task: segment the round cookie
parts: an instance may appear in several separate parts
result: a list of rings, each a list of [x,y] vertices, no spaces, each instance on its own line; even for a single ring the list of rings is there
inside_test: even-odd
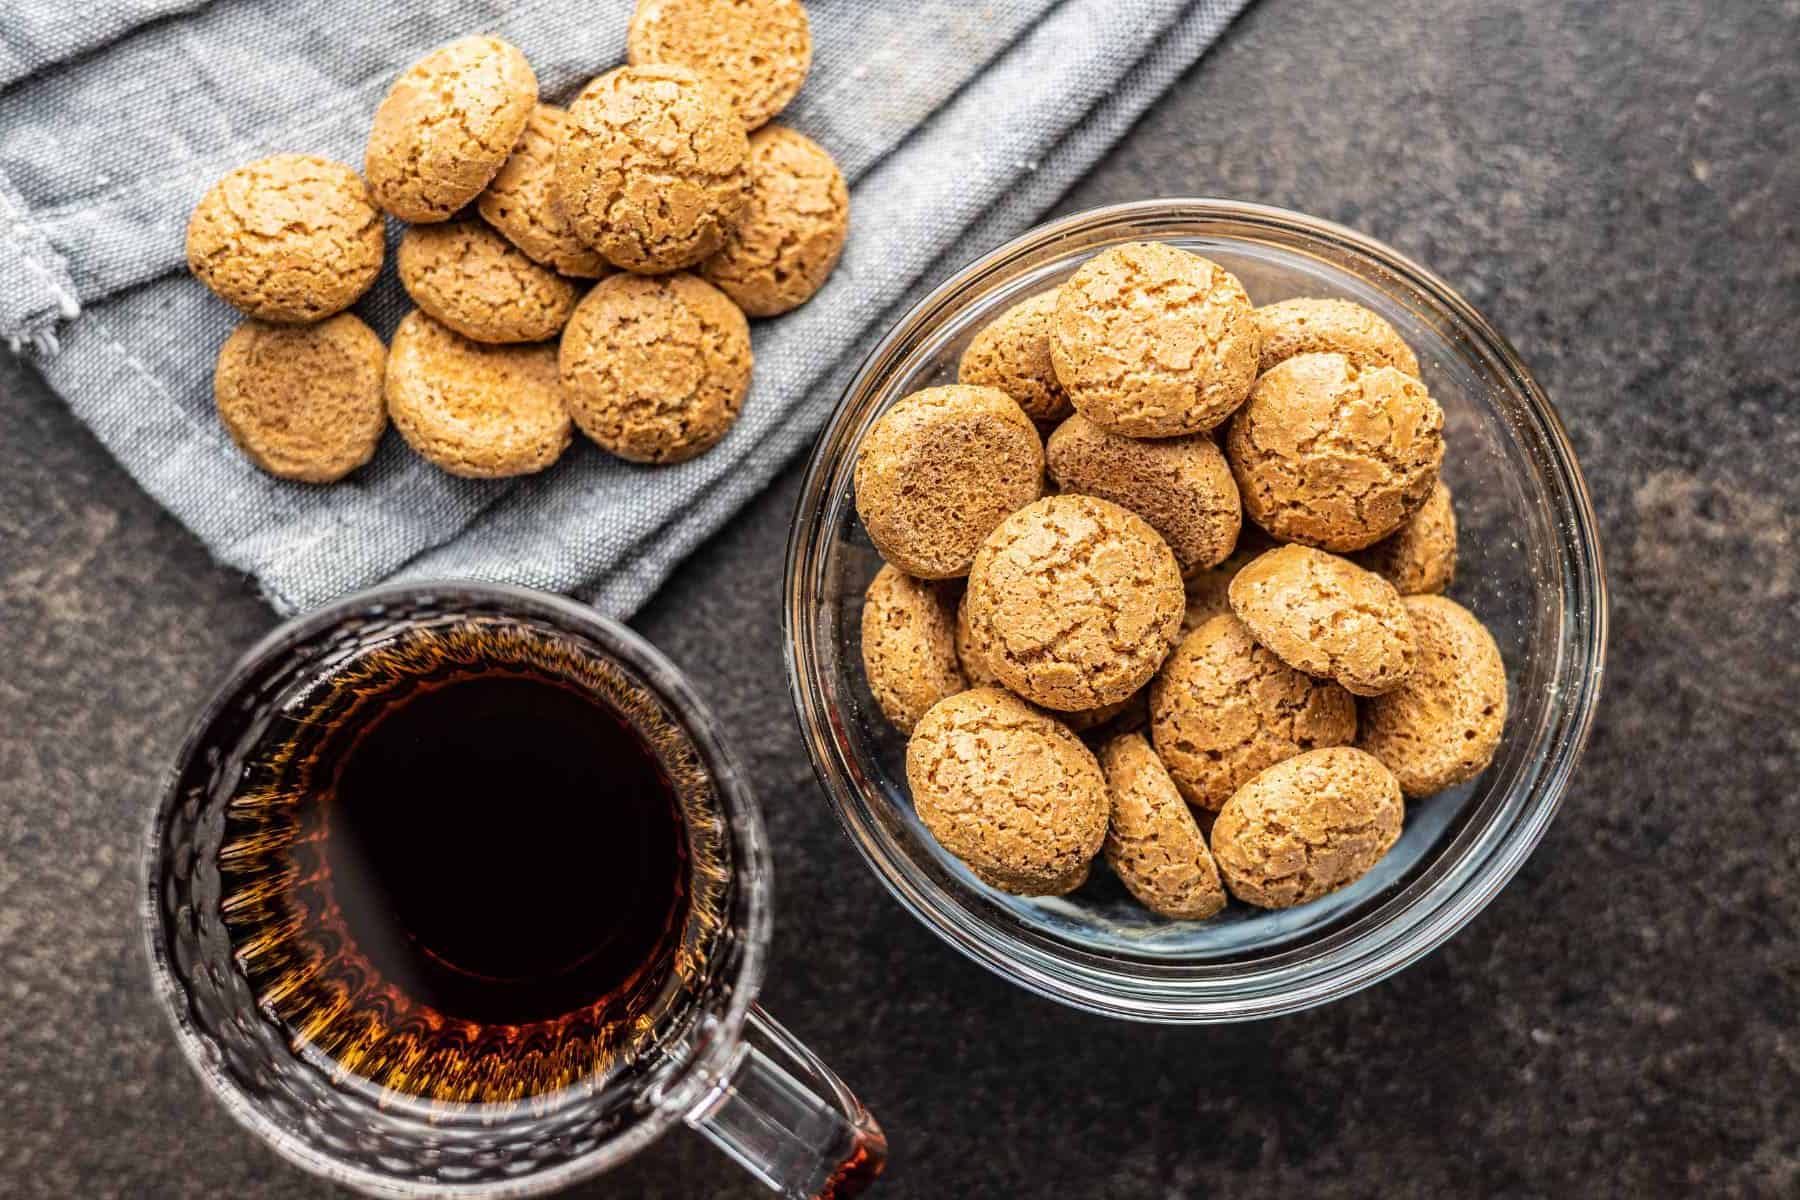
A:
[[[1358,746],[1377,757],[1394,773],[1407,797],[1425,797],[1473,778],[1488,768],[1498,747],[1507,712],[1507,688],[1504,664],[1491,634],[1469,611],[1442,596],[1418,595],[1404,601],[1418,641],[1420,662],[1406,682],[1392,692],[1363,702]]]
[[[294,154],[277,154],[235,169],[214,184],[195,207],[186,230],[186,257],[191,272],[219,297],[247,315],[268,322],[289,324],[319,321],[351,306],[376,279],[383,261],[383,222],[362,179],[349,166],[321,158]]]
[[[960,665],[956,645],[956,620],[943,584],[913,579],[891,566],[883,566],[866,589],[861,622],[861,647],[866,680],[880,710],[897,729],[910,734],[923,714],[938,701],[969,688]]]
[[[747,129],[754,130],[765,124],[790,103],[802,85],[810,67],[812,50],[808,17],[799,0],[739,0],[727,5],[711,0],[639,0],[626,38],[630,64],[673,63],[691,68],[714,79]]]
[[[429,461],[450,474],[473,478],[496,478],[537,472],[555,462],[571,440],[570,421],[558,388],[555,347],[548,345],[490,346],[465,339],[418,310],[401,321],[389,351],[385,385],[388,413],[408,444]]]
[[[1010,514],[1039,497],[1043,490],[1044,451],[1036,428],[1016,403],[998,389],[952,385],[925,389],[902,398],[880,416],[859,445],[854,471],[856,508],[867,533],[885,560],[922,579],[966,576],[982,540]]]
[[[1015,304],[981,329],[964,352],[959,363],[958,380],[965,384],[996,387],[1008,393],[1034,421],[1060,421],[1074,411],[1066,391],[1057,377],[1051,357],[1050,332],[1060,289],[1052,289]]]
[[[717,289],[689,273],[655,277],[615,275],[601,281],[578,304],[561,339],[560,364],[564,396],[577,426],[602,448],[631,461],[666,464],[689,460],[714,446],[734,424],[749,386],[753,362],[748,325],[742,313]]]
[[[395,217],[415,224],[448,220],[478,196],[505,164],[537,105],[538,85],[530,64],[517,48],[495,36],[469,36],[440,47],[418,61],[396,80],[377,109],[365,152],[365,172],[377,203]]]
[[[377,334],[353,314],[342,314],[310,326],[279,326],[246,320],[224,342],[214,372],[214,395],[219,417],[233,440],[259,468],[277,477],[311,483],[334,482],[370,460],[388,423],[382,390],[386,352]]]
[[[767,317],[789,311],[806,302],[821,288],[837,263],[847,236],[850,194],[837,164],[823,148],[800,133],[773,125],[752,135],[749,145],[750,200],[721,249],[699,265],[699,273],[731,297],[749,317]]]
[[[1332,679],[1359,696],[1379,695],[1400,686],[1416,666],[1417,637],[1399,595],[1388,581],[1342,558],[1306,546],[1286,545],[1265,553],[1240,570],[1227,589],[1232,609],[1254,638],[1290,666],[1314,676]]]
[[[1078,413],[1065,420],[1046,442],[1048,473],[1061,490],[1108,499],[1142,516],[1167,542],[1185,575],[1215,566],[1231,553],[1239,537],[1242,513],[1237,488],[1223,453],[1210,436],[1203,434],[1155,440],[1133,439],[1106,431]]]
[[[1371,310],[1347,300],[1322,298],[1298,298],[1259,307],[1254,312],[1263,339],[1259,370],[1266,372],[1283,360],[1305,353],[1334,352],[1342,354],[1360,367],[1391,367],[1418,378],[1420,372],[1416,356],[1392,325]]]
[[[1151,734],[1157,750],[1183,797],[1194,806],[1216,811],[1248,779],[1276,763],[1312,749],[1352,743],[1358,726],[1353,696],[1337,684],[1296,671],[1253,640],[1243,623],[1228,613],[1209,619],[1182,641],[1150,686]]]
[[[1051,351],[1056,374],[1076,410],[1103,428],[1129,437],[1170,437],[1212,429],[1232,413],[1249,395],[1259,363],[1260,336],[1249,299],[1238,279],[1213,262],[1163,243],[1130,243],[1108,249],[1087,262],[1060,288],[1052,324]]]
[[[1126,700],[1149,681],[1170,651],[1178,634],[1184,601],[1179,569],[1169,547],[1141,517],[1109,501],[1082,495],[1052,495],[1009,515],[983,542],[969,574],[969,624],[981,640],[988,665],[1011,690],[1039,705],[1061,711],[1077,711]]]
[[[612,269],[602,256],[579,237],[569,223],[554,190],[555,156],[568,119],[564,109],[540,103],[536,106],[524,132],[508,159],[477,201],[479,215],[533,261],[568,277],[601,278]]]
[[[1454,579],[1457,556],[1457,529],[1451,493],[1440,479],[1422,506],[1396,531],[1380,541],[1349,556],[1357,564],[1386,578],[1403,595],[1443,593]]]
[[[620,67],[591,80],[570,107],[563,138],[556,152],[555,185],[558,201],[576,233],[615,266],[640,273],[662,273],[694,265],[719,250],[750,200],[749,144],[743,127],[722,94],[690,69],[670,64]]]
[[[1316,900],[1361,878],[1386,854],[1400,836],[1405,806],[1395,777],[1375,758],[1350,746],[1314,750],[1284,761],[1256,775],[1228,800],[1213,826],[1210,845],[1222,876],[1233,897],[1260,907],[1280,909]]]
[[[1205,920],[1223,910],[1227,897],[1204,835],[1163,765],[1141,733],[1127,733],[1109,740],[1098,754],[1111,799],[1109,828],[1102,849],[1106,861],[1134,897],[1150,910],[1175,919]]]
[[[1279,363],[1258,380],[1250,399],[1231,421],[1226,446],[1246,514],[1276,537],[1336,551],[1360,550],[1397,530],[1429,497],[1443,457],[1443,413],[1418,380],[1393,368],[1361,368],[1339,353],[1302,354]]]
[[[957,658],[970,687],[1005,687],[989,664],[985,638],[976,632],[969,621],[966,591],[957,604],[954,638]],[[1118,716],[1141,694],[1118,702],[1078,711],[1056,713],[1056,718],[1073,731],[1079,734],[1094,729]]]
[[[1186,600],[1181,635],[1184,639],[1212,617],[1232,613],[1228,596],[1229,584],[1241,568],[1277,544],[1254,525],[1245,524],[1242,529],[1236,546],[1228,557],[1215,567],[1189,574],[1183,581]]]
[[[489,226],[472,220],[408,227],[397,252],[398,277],[418,308],[464,337],[487,343],[537,342],[554,337],[565,325],[579,295],[576,284],[532,260]]]
[[[1023,895],[1058,895],[1080,886],[1105,838],[1110,806],[1105,779],[1091,751],[1066,727],[1002,689],[976,688],[939,701],[920,721],[907,747],[906,770],[915,811],[933,837],[984,882],[1003,891]]]

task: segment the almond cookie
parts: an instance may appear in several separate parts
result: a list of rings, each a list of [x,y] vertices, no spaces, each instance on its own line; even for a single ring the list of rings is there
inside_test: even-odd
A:
[[[467,338],[488,343],[541,342],[555,336],[564,327],[579,295],[575,283],[534,262],[494,230],[479,222],[462,221],[407,228],[397,252],[398,277],[420,310]]]
[[[1251,635],[1289,665],[1310,675],[1333,679],[1351,692],[1363,696],[1379,695],[1402,685],[1418,660],[1415,634],[1399,595],[1388,581],[1340,557],[1305,546],[1287,545],[1264,553],[1241,570],[1227,589],[1233,612],[1248,627]]]
[[[1397,530],[1429,497],[1443,457],[1442,411],[1418,380],[1391,367],[1361,368],[1340,353],[1303,354],[1280,362],[1259,379],[1248,403],[1232,419],[1226,446],[1247,515],[1276,537],[1336,551],[1360,550]]]
[[[982,540],[1007,516],[1043,494],[1043,446],[1035,427],[1016,403],[998,389],[953,385],[925,389],[902,398],[884,413],[860,442],[854,472],[857,513],[881,556],[909,574],[925,579],[966,576]]]
[[[768,127],[751,136],[749,168],[751,187],[749,203],[721,249],[701,264],[698,272],[733,299],[751,317],[767,317],[789,311],[808,301],[823,285],[839,259],[848,230],[849,192],[837,164],[823,148],[803,135],[783,127]]]
[[[1507,712],[1507,685],[1503,661],[1492,636],[1473,614],[1446,597],[1421,595],[1408,597],[1404,602],[1418,639],[1419,664],[1400,688],[1363,703],[1358,745],[1382,761],[1394,773],[1407,797],[1424,797],[1473,778],[1488,768],[1498,747]]]
[[[786,107],[798,92],[810,68],[812,50],[808,15],[799,0],[737,0],[727,5],[711,0],[639,0],[627,34],[628,61],[632,64],[672,63],[691,68],[714,79],[746,128],[755,131]]]
[[[1453,582],[1457,557],[1457,529],[1451,494],[1448,488],[1439,480],[1424,505],[1396,531],[1380,541],[1348,556],[1355,562],[1389,580],[1402,595],[1441,593]]]
[[[478,214],[532,260],[563,275],[581,278],[600,278],[612,269],[602,256],[575,234],[554,192],[555,157],[568,117],[563,109],[540,103],[535,109],[519,141],[497,175],[477,199]]]
[[[1203,920],[1217,914],[1226,905],[1226,895],[1204,835],[1162,763],[1141,734],[1129,733],[1110,739],[1099,753],[1111,800],[1109,827],[1103,846],[1105,860],[1135,898],[1150,910],[1171,918]]]
[[[1214,616],[1231,614],[1228,593],[1229,584],[1241,568],[1277,544],[1254,525],[1245,524],[1241,530],[1237,544],[1230,555],[1217,566],[1190,574],[1183,580],[1186,602],[1181,633],[1183,639]]]
[[[880,710],[895,727],[909,735],[924,712],[940,700],[969,688],[960,665],[956,645],[956,621],[943,583],[913,579],[891,566],[883,566],[866,589],[861,624],[861,647],[866,680]]]
[[[530,64],[517,48],[494,36],[469,36],[439,48],[417,62],[396,80],[376,111],[365,154],[365,172],[378,205],[404,222],[424,223],[447,220],[482,193],[507,160],[535,109],[539,86]]]
[[[312,326],[279,326],[246,320],[224,343],[215,367],[214,394],[220,419],[234,441],[257,466],[276,477],[312,483],[334,482],[371,459],[388,422],[382,394],[386,352],[378,336],[353,314],[341,314]]]
[[[689,273],[657,277],[616,275],[600,281],[579,303],[561,339],[560,364],[565,398],[577,426],[602,448],[631,461],[666,464],[689,460],[714,446],[734,425],[750,383],[753,358],[745,316],[720,291]]]
[[[1063,725],[1004,690],[980,687],[939,701],[920,721],[907,747],[906,772],[916,814],[937,841],[988,885],[1018,895],[1058,895],[1079,888],[1105,838],[1110,806],[1105,779],[1090,749]]]
[[[968,596],[970,625],[982,642],[988,665],[1012,691],[1042,706],[1061,711],[1078,711],[1125,700],[1147,683],[1170,652],[1179,629],[1184,600],[1179,568],[1166,543],[1141,517],[1109,501],[1082,495],[1057,495],[1038,500],[1006,518],[981,545],[971,569]]]
[[[383,222],[362,179],[348,166],[321,158],[294,154],[277,154],[232,170],[209,189],[193,211],[185,234],[188,267],[209,289],[237,309],[260,320],[287,324],[319,321],[349,307],[371,286],[383,262]]]
[[[1416,355],[1388,322],[1364,306],[1343,299],[1299,298],[1259,307],[1254,312],[1263,337],[1260,370],[1265,372],[1286,359],[1305,353],[1338,352],[1360,367],[1391,367],[1418,378],[1420,373]]]
[[[571,440],[570,420],[558,388],[555,347],[549,345],[493,346],[467,340],[422,312],[414,310],[398,326],[389,353],[385,384],[388,413],[409,446],[449,474],[473,478],[495,478],[541,471],[557,459]]]
[[[955,649],[963,673],[971,687],[1005,687],[989,665],[985,639],[974,630],[969,621],[966,592],[957,604],[955,630]],[[1141,690],[1138,695],[1125,700],[1084,710],[1057,713],[1055,717],[1073,731],[1082,734],[1118,717],[1142,694]]]
[[[555,188],[559,203],[576,233],[615,266],[641,273],[663,273],[696,264],[719,250],[750,200],[749,139],[726,99],[710,82],[683,66],[647,65],[618,68],[591,80],[570,107],[564,135],[556,153]]]
[[[1309,750],[1352,743],[1358,726],[1355,701],[1340,685],[1294,670],[1257,642],[1238,618],[1226,613],[1208,620],[1182,642],[1159,672],[1150,689],[1151,738],[1183,798],[1197,807],[1217,811],[1242,784],[1269,766]]]
[[[1259,907],[1280,909],[1316,900],[1361,878],[1389,851],[1400,835],[1404,813],[1402,794],[1394,776],[1375,758],[1350,746],[1314,750],[1272,766],[1251,779],[1228,800],[1213,827],[1210,844],[1222,877],[1234,897]]]
[[[1086,263],[1060,289],[1052,325],[1051,350],[1055,371],[1076,410],[1101,427],[1130,437],[1169,437],[1209,430],[1242,405],[1255,379],[1260,355],[1260,336],[1248,296],[1237,278],[1212,261],[1162,243],[1132,243],[1108,249]]]
[[[1065,420],[1048,440],[1046,450],[1049,474],[1062,491],[1096,496],[1117,503],[1144,518],[1168,543],[1185,575],[1217,565],[1233,551],[1241,528],[1241,507],[1236,486],[1223,453],[1208,434],[1153,440],[1131,439],[1100,428],[1078,413]]]
[[[958,376],[960,383],[996,387],[1008,393],[1035,421],[1060,421],[1074,411],[1051,360],[1050,332],[1060,289],[1052,289],[1014,305],[980,330],[960,358]]]

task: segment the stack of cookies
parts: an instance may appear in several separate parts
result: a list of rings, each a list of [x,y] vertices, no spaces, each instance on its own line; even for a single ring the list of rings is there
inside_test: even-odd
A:
[[[886,564],[869,586],[862,615],[862,655],[871,695],[886,718],[910,736],[905,765],[915,811],[932,835],[987,885],[1020,895],[1061,895],[1082,885],[1101,856],[1142,904],[1171,918],[1206,919],[1235,899],[1269,909],[1308,903],[1361,878],[1398,840],[1406,803],[1474,778],[1493,760],[1505,720],[1508,685],[1497,645],[1474,615],[1441,594],[1453,580],[1457,549],[1453,499],[1440,479],[1443,418],[1409,346],[1379,315],[1346,300],[1298,298],[1256,308],[1238,279],[1214,262],[1166,244],[1134,243],[1100,252],[1057,288],[1014,305],[974,336],[961,359],[958,383],[907,395],[881,416],[860,445],[854,479],[860,520]]]
[[[362,172],[318,157],[281,153],[230,172],[201,199],[188,225],[187,256],[194,275],[249,318],[225,342],[214,378],[219,414],[234,440],[257,465],[281,478],[329,483],[369,461],[390,417],[410,447],[451,474],[488,479],[540,471],[559,458],[577,428],[605,450],[638,463],[679,463],[712,448],[733,425],[750,384],[752,357],[747,317],[772,317],[805,303],[833,271],[847,234],[848,188],[831,155],[799,132],[768,124],[800,90],[812,58],[808,19],[798,0],[640,0],[628,35],[629,64],[593,79],[565,109],[539,102],[537,76],[520,50],[495,36],[470,36],[435,50],[399,76],[376,111]],[[396,254],[399,278],[417,307],[400,322],[390,347],[347,309],[373,284],[384,262],[384,213],[408,224]]]

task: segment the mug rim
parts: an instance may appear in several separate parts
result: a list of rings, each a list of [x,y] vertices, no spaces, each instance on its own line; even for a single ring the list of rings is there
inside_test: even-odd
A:
[[[765,977],[772,926],[772,869],[765,823],[743,767],[724,739],[722,726],[677,665],[626,623],[568,597],[510,584],[469,579],[376,584],[281,621],[237,657],[192,719],[159,784],[140,863],[140,925],[154,992],[187,1063],[230,1116],[288,1162],[312,1174],[369,1194],[402,1198],[431,1194],[513,1198],[545,1195],[593,1177],[635,1155],[673,1127],[733,1066],[749,1013]],[[565,623],[636,673],[673,712],[718,778],[713,780],[739,861],[732,874],[744,893],[737,959],[723,1011],[706,1010],[694,1036],[697,1051],[645,1094],[643,1114],[583,1154],[544,1170],[506,1179],[476,1181],[412,1180],[378,1172],[331,1154],[275,1121],[214,1061],[213,1038],[196,1027],[186,1012],[186,992],[170,964],[160,898],[160,870],[166,850],[164,832],[186,768],[214,725],[254,673],[272,659],[356,613],[394,603],[426,600],[438,596],[492,602],[501,617],[540,615]]]

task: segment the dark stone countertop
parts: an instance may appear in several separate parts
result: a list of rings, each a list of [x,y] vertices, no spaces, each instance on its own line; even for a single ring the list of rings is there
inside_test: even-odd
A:
[[[1511,335],[1568,422],[1600,511],[1612,589],[1613,637],[1600,723],[1558,823],[1507,891],[1450,944],[1393,980],[1321,1011],[1257,1025],[1176,1031],[1105,1022],[1030,997],[955,955],[897,907],[862,866],[819,796],[781,689],[777,606],[794,471],[699,551],[635,623],[692,673],[750,761],[779,851],[780,915],[767,1002],[861,1091],[893,1136],[890,1196],[1761,1194],[1800,1192],[1800,790],[1794,786],[1800,681],[1795,621],[1800,352],[1800,11],[1794,4],[1550,3],[1526,0],[1262,0],[1061,207],[1168,194],[1212,194],[1286,205],[1362,228],[1433,266]],[[191,708],[272,616],[145,497],[29,372],[0,365],[0,672],[0,1193],[25,1197],[330,1195],[237,1129],[188,1072],[148,995],[134,907],[143,810]],[[760,1195],[695,1138],[672,1137],[584,1195]]]

